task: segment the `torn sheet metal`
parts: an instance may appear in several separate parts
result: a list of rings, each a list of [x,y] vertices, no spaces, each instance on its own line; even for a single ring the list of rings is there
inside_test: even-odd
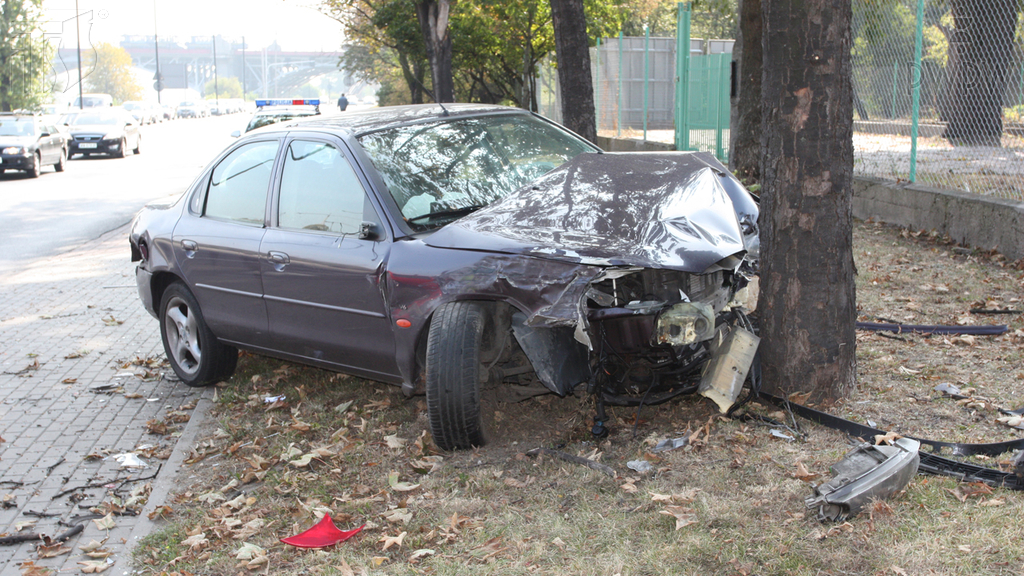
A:
[[[698,390],[700,394],[714,401],[719,407],[721,413],[726,414],[735,402],[739,395],[755,356],[760,339],[752,333],[738,326],[733,328],[720,346],[718,346],[702,377]]]
[[[814,488],[814,495],[804,500],[808,509],[818,509],[818,520],[842,521],[855,515],[873,500],[885,499],[903,489],[917,473],[920,461],[918,453],[921,443],[909,438],[899,438],[890,446],[863,443],[830,468],[835,478]]]
[[[740,256],[726,262],[731,268],[739,265],[744,254],[755,258],[759,250],[756,225],[758,209],[753,199],[716,159],[708,153],[656,153],[648,154],[582,154],[529,185],[480,210],[446,226],[425,240],[431,247],[464,248],[534,256],[596,266],[635,266],[704,273],[731,256]]]

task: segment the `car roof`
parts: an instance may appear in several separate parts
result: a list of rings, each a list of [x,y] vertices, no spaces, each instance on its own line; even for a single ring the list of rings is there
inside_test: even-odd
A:
[[[508,113],[517,114],[530,114],[526,110],[513,107],[491,105],[446,103],[442,106],[437,104],[411,105],[384,107],[351,112],[330,116],[316,116],[312,119],[303,119],[299,121],[283,122],[267,128],[277,131],[285,131],[297,128],[354,134],[358,134],[405,125],[440,119],[449,119],[486,114]]]

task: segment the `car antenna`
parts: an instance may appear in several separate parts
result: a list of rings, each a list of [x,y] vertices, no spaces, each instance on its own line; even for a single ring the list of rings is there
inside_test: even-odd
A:
[[[440,102],[436,102],[441,108],[443,112],[441,117],[448,117],[449,113],[447,109],[442,105],[444,104]]]

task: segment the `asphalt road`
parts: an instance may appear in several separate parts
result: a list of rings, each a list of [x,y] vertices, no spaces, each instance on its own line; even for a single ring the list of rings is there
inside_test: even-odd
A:
[[[55,173],[52,167],[45,167],[39,179],[29,179],[19,172],[8,172],[0,175],[0,273],[11,273],[22,269],[35,259],[54,255],[96,239],[102,234],[128,222],[140,208],[150,201],[180,194],[219,151],[232,141],[230,132],[244,127],[250,115],[240,114],[202,119],[182,119],[144,127],[140,154],[121,159],[99,157],[71,159],[64,173]]]

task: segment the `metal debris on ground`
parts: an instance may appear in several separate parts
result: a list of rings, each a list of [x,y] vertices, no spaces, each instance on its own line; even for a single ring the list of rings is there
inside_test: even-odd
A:
[[[689,437],[687,436],[671,439],[665,439],[657,443],[651,451],[652,453],[656,453],[673,450],[687,445],[689,441]]]

